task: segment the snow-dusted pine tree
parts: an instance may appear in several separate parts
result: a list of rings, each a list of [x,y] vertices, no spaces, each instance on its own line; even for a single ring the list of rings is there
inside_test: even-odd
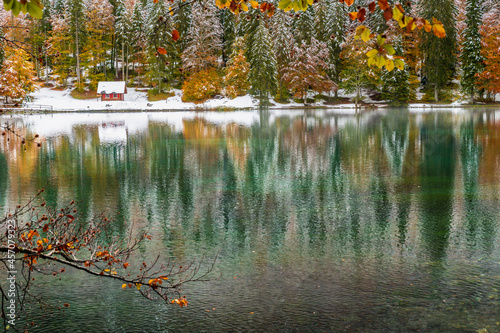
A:
[[[223,31],[222,39],[223,41],[223,61],[225,65],[232,53],[232,47],[234,44],[236,36],[236,16],[227,8],[219,11],[219,17]]]
[[[178,58],[172,37],[172,33],[174,26],[169,10],[169,5],[166,0],[148,0],[145,7],[145,11],[147,14],[145,26],[146,35],[148,39],[147,46],[147,59],[148,65],[146,71],[146,76],[156,88],[158,93],[161,93],[165,87],[164,83],[167,83],[167,89],[170,88],[177,67],[174,60]],[[163,55],[158,52],[158,47],[163,48],[167,53]]]
[[[308,6],[307,10],[295,13],[294,18],[292,25],[293,34],[296,40],[299,45],[303,42],[309,43],[313,35],[314,34],[310,33],[314,31],[314,6]]]
[[[217,10],[214,3],[209,0],[203,0],[199,2],[195,2],[192,6],[192,23],[188,33],[188,45],[182,55],[183,69],[189,73],[193,73],[213,67],[217,67],[222,48],[222,29],[217,14]]]
[[[268,96],[274,94],[277,88],[277,65],[270,34],[268,29],[266,27],[263,20],[261,20],[255,31],[249,52],[251,69],[250,68],[249,78],[251,85],[250,93],[255,96],[259,97],[261,105],[268,99]]]
[[[288,66],[283,69],[284,73],[283,77],[288,86],[294,93],[297,98],[303,99],[304,104],[307,103],[307,96],[309,89],[319,93],[324,92],[328,92],[336,89],[337,85],[329,78],[326,72],[329,66],[327,62],[328,58],[328,50],[325,43],[320,42],[313,37],[308,45],[304,40],[301,45],[295,44],[291,53],[291,60]]]
[[[470,96],[471,102],[474,102],[474,95],[477,90],[476,83],[476,75],[482,72],[483,68],[483,58],[481,55],[481,37],[479,29],[482,22],[482,1],[478,0],[466,0],[466,27],[464,31],[464,37],[461,57],[462,63],[462,76],[461,81],[462,89]]]
[[[237,37],[232,47],[233,50],[230,58],[227,64],[226,74],[224,77],[225,92],[228,97],[233,98],[244,95],[248,92],[250,85],[248,78],[250,69],[250,65],[246,59],[245,54],[245,43],[243,37]]]
[[[271,17],[270,33],[272,37],[274,49],[274,53],[276,57],[278,78],[278,89],[276,98],[279,100],[287,100],[289,97],[289,93],[284,83],[282,76],[283,72],[283,68],[287,66],[289,62],[291,50],[295,42],[291,29],[291,17],[285,11],[279,10]]]
[[[340,82],[342,67],[342,62],[340,55],[342,49],[341,45],[345,41],[348,24],[345,5],[335,0],[324,0],[315,4],[314,31],[315,38],[319,41],[324,43],[328,46],[329,56],[328,62],[330,65],[327,73],[334,82]],[[335,90],[335,95],[337,95],[337,90]]]

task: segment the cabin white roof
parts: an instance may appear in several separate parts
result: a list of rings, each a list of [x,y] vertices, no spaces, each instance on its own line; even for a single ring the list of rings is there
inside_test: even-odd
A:
[[[126,93],[126,82],[124,81],[102,81],[98,83],[97,92],[99,94],[109,94],[113,93],[122,94]]]

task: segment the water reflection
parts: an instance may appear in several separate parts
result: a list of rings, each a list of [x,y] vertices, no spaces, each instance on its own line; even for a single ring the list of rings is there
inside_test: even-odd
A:
[[[132,220],[135,228],[151,229],[156,239],[155,248],[180,260],[219,251],[218,280],[192,290],[195,305],[188,311],[163,318],[131,319],[123,324],[150,328],[165,324],[173,330],[187,324],[190,330],[206,330],[215,327],[221,331],[262,329],[273,320],[273,330],[349,331],[433,331],[476,330],[488,327],[488,331],[498,331],[500,275],[499,221],[500,213],[500,114],[490,111],[478,112],[410,114],[402,109],[356,117],[340,116],[323,111],[277,111],[213,113],[59,114],[0,118],[15,124],[24,134],[39,133],[43,141],[42,148],[28,147],[25,152],[15,138],[0,141],[0,206],[11,207],[43,187],[47,204],[56,206],[75,198],[85,219],[103,210],[115,216],[115,233],[125,234]],[[93,300],[80,296],[88,307],[68,314],[82,319],[93,312]],[[111,306],[104,313],[117,319],[126,313]],[[248,314],[261,306],[268,309],[250,320]],[[222,311],[208,315],[204,310],[216,304]],[[144,310],[155,306],[136,299]],[[48,330],[59,325],[56,320],[46,325]],[[115,322],[112,330],[128,330]],[[86,291],[99,282],[81,285]],[[122,292],[112,296],[125,301]],[[465,318],[462,313],[473,308]],[[93,327],[91,322],[81,327]]]

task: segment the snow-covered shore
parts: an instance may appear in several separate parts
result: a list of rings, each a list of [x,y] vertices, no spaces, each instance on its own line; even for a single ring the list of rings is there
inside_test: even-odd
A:
[[[50,88],[42,88],[31,95],[32,101],[24,104],[26,109],[47,109],[60,112],[91,111],[158,111],[221,110],[244,109],[256,109],[260,106],[258,100],[248,95],[231,99],[224,97],[209,100],[200,104],[182,101],[181,96],[182,92],[179,89],[174,91],[175,95],[165,100],[150,102],[147,98],[147,93],[133,88],[129,88],[124,101],[101,101],[100,98],[92,99],[75,99],[70,94],[71,90],[54,90]],[[463,103],[455,102],[451,104],[445,104],[413,103],[408,106],[410,110],[414,109],[417,112],[423,112],[430,111],[440,108],[463,108]],[[313,107],[332,109],[339,113],[346,114],[353,114],[356,112],[354,103],[350,103],[333,105],[326,105],[321,102],[317,102],[308,107]],[[271,105],[270,109],[280,109],[303,108],[303,104],[293,102],[284,104],[278,103],[271,99]],[[377,108],[383,108],[388,105],[373,102],[373,106]],[[371,104],[372,101],[364,101]]]

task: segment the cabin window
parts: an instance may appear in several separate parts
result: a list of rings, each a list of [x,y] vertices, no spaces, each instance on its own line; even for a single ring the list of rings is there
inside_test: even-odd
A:
[[[105,94],[105,98],[109,98],[109,94]]]
[[[117,94],[115,92],[113,95],[113,98],[117,98]]]

